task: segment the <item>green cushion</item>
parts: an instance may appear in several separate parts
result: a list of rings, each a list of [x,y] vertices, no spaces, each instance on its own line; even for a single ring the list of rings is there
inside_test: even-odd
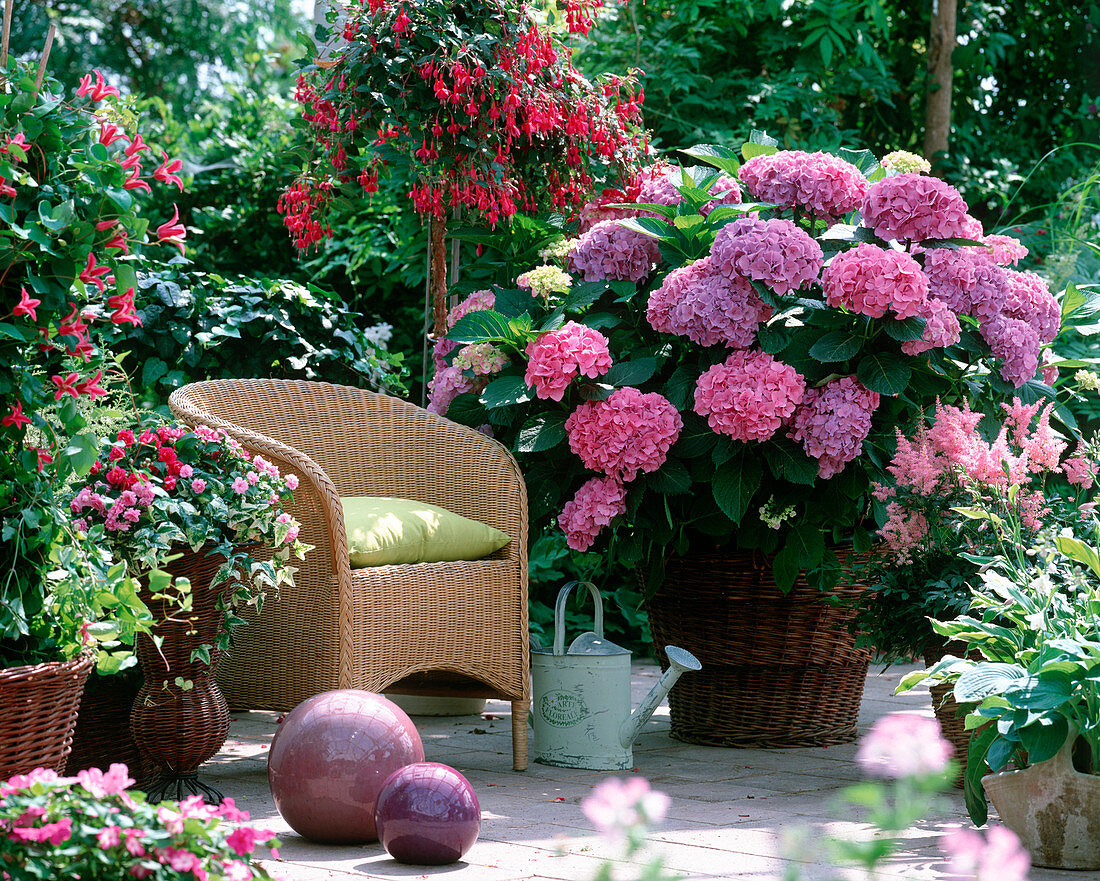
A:
[[[440,507],[407,499],[382,497],[342,497],[342,503],[352,568],[413,563],[480,559],[508,544],[510,538],[506,533],[484,524],[458,515]]]

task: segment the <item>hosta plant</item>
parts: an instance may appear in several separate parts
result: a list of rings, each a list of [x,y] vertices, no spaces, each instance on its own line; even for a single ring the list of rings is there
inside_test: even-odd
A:
[[[830,546],[850,538],[864,550],[883,510],[871,493],[894,452],[896,429],[906,429],[936,403],[988,406],[1013,394],[1029,402],[1052,391],[1038,375],[1041,350],[1059,332],[1059,303],[1037,276],[1008,268],[1024,251],[1011,239],[985,235],[957,191],[922,171],[918,157],[891,155],[880,164],[871,154],[782,151],[761,135],[737,152],[709,145],[686,151],[694,166],[655,165],[619,193],[607,194],[585,208],[578,237],[549,248],[545,266],[520,267],[515,288],[474,292],[451,313],[448,336],[437,347],[431,407],[457,420],[489,430],[518,454],[526,473],[536,525],[558,524],[574,548],[585,549],[611,535],[613,550],[629,565],[644,564],[655,588],[668,555],[726,546],[770,554],[777,584],[789,589],[801,569],[819,586],[836,582],[840,566]]]

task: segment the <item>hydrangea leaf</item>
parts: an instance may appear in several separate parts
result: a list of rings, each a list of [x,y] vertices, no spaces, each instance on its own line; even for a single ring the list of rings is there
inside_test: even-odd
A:
[[[712,144],[701,144],[679,151],[685,155],[714,167],[732,176],[736,176],[741,164],[736,151],[725,146]]]
[[[897,395],[907,387],[911,374],[911,368],[899,356],[882,352],[867,353],[861,360],[857,368],[857,378],[868,390],[890,396]]]
[[[746,512],[753,496],[760,485],[763,475],[761,465],[756,458],[741,454],[729,460],[715,470],[712,486],[712,492],[716,503],[735,525],[739,523]]]
[[[565,418],[565,413],[552,413],[537,416],[529,419],[519,431],[514,447],[515,452],[531,453],[544,451],[552,448],[566,439]]]
[[[486,408],[491,409],[499,408],[526,402],[532,399],[533,393],[521,376],[502,376],[489,383],[480,396],[479,400]]]
[[[809,354],[814,358],[823,362],[839,362],[846,361],[856,355],[862,347],[864,341],[860,336],[842,331],[830,331],[822,336],[810,347]]]

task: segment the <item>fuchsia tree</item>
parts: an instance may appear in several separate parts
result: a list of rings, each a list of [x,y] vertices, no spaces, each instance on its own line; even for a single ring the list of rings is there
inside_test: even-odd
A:
[[[377,191],[380,174],[407,181],[407,194],[417,212],[431,221],[431,281],[435,334],[445,333],[445,239],[447,224],[458,209],[493,226],[520,211],[531,212],[544,208],[575,214],[596,185],[605,186],[635,169],[648,144],[639,126],[642,93],[633,76],[608,76],[591,83],[574,68],[569,50],[554,30],[536,23],[531,6],[522,0],[479,0],[459,4],[443,0],[350,0],[343,23],[344,46],[328,61],[318,61],[303,70],[297,89],[313,150],[313,159],[278,201],[295,246],[304,250],[330,233],[324,223],[325,209],[340,195],[360,196]],[[600,3],[595,0],[569,0],[564,9],[568,31],[587,33]]]

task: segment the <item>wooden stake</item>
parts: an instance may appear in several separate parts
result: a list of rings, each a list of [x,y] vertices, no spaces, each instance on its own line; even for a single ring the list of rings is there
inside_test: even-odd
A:
[[[0,41],[0,68],[6,68],[9,49],[10,37],[10,29],[15,0],[5,0],[5,5],[3,23],[2,41]]]
[[[49,57],[56,31],[56,25],[51,22],[47,35],[43,51],[37,73],[32,99],[36,99],[44,77]]]

